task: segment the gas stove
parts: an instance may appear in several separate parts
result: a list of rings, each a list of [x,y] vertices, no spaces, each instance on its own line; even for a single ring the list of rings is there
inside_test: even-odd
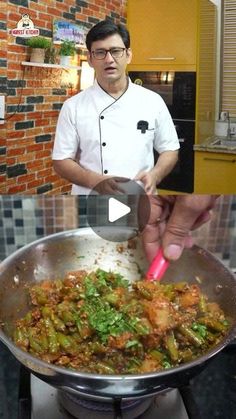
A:
[[[190,391],[188,387],[177,389],[170,389],[163,391],[155,396],[149,396],[141,399],[125,400],[120,401],[115,400],[110,403],[78,398],[70,393],[64,393],[54,388],[27,371],[23,366],[21,370],[18,419],[85,419],[164,419],[168,418],[175,419],[199,419],[200,415],[196,408]]]
[[[157,413],[159,419],[169,418],[178,419],[188,419],[187,413],[181,398],[179,392],[175,390],[149,398],[124,402],[120,413],[116,412],[113,405],[109,403],[94,402],[81,399],[77,399],[70,394],[64,395],[33,376],[31,376],[32,400],[32,419],[68,419],[73,417],[77,418],[96,419],[100,419],[104,418],[111,419],[115,418],[130,419],[140,418],[144,419],[153,419],[157,417]]]

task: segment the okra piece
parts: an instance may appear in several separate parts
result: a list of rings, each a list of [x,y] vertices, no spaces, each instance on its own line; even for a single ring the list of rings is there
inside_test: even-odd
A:
[[[45,353],[48,349],[48,345],[49,347],[47,336],[43,334],[41,334],[37,337],[37,341],[40,345],[44,351]]]
[[[56,315],[54,314],[56,313],[52,313],[52,315],[51,319],[53,323],[56,330],[59,331],[64,332],[66,329],[66,327],[62,320]]]
[[[173,300],[173,299],[175,295],[174,287],[173,284],[169,284],[165,286],[164,293],[165,297],[167,297],[170,301]]]
[[[199,305],[199,309],[201,313],[206,313],[207,309],[206,304],[206,300],[204,296],[202,295],[200,295]]]
[[[76,344],[80,344],[82,341],[82,339],[79,333],[77,332],[73,332],[73,338]]]
[[[81,322],[81,326],[80,329],[78,329],[79,332],[81,337],[83,340],[88,338],[91,334],[91,329],[88,323],[87,322],[83,322],[82,324]]]
[[[61,315],[60,316],[65,324],[75,324],[75,320],[73,314],[71,312],[67,311],[62,311]]]
[[[25,317],[24,320],[24,321],[27,325],[31,325],[30,324],[32,320],[32,312],[28,312]]]
[[[36,334],[35,336],[35,330],[33,328],[29,328],[29,341],[31,349],[35,352],[39,354],[44,352],[43,348],[42,347],[38,341],[38,338]]]
[[[105,302],[106,301],[112,305],[117,305],[117,304],[119,301],[119,296],[117,294],[113,293],[108,293],[106,294],[105,294],[103,298],[104,298]]]
[[[57,291],[58,289],[59,291],[63,288],[63,284],[62,280],[58,279],[54,281],[54,285]]]
[[[107,364],[102,362],[97,362],[96,365],[96,367],[100,373],[109,374],[114,374],[115,372],[114,368],[113,368]]]
[[[147,335],[149,333],[150,329],[146,324],[142,324],[142,323],[140,320],[135,326],[135,328],[136,332],[140,335]]]
[[[60,332],[57,333],[57,338],[60,345],[64,350],[70,353],[73,352],[75,352],[76,348],[76,343],[74,339],[70,336],[64,334]]]
[[[174,284],[174,289],[177,291],[183,291],[185,288],[187,284],[187,282],[183,281],[181,282],[177,282],[179,283]]]
[[[49,307],[45,306],[43,308],[42,306],[41,312],[44,319],[47,318],[51,318],[52,311]]]
[[[228,327],[221,322],[212,318],[204,317],[202,317],[198,319],[198,322],[203,324],[210,328],[211,329],[218,332],[224,332],[227,328]]]
[[[179,332],[185,336],[188,340],[196,346],[202,346],[204,343],[204,339],[196,332],[195,332],[189,327],[185,325],[182,325],[178,327]]]
[[[34,287],[34,290],[37,302],[40,305],[44,305],[48,302],[48,298],[46,293],[42,288],[38,287]]]
[[[47,332],[48,342],[49,348],[49,352],[52,354],[54,354],[58,352],[58,347],[57,334],[52,322],[51,319],[45,317],[44,322]]]
[[[16,344],[21,346],[25,348],[27,348],[29,344],[29,340],[28,333],[26,329],[27,328],[18,327],[14,332],[14,340]]]
[[[161,352],[155,349],[150,351],[150,355],[156,360],[161,362],[163,360],[164,356],[165,355]]]
[[[208,342],[212,343],[216,341],[216,336],[212,331],[211,333],[208,329],[207,331],[207,337],[206,337]]]
[[[191,361],[193,357],[193,354],[190,348],[189,348],[179,351],[179,359],[185,362]]]
[[[80,316],[75,315],[77,316],[74,315],[75,324],[78,331],[80,332],[82,327],[82,323],[79,317]]]
[[[65,331],[66,327],[62,320],[56,315],[50,307],[44,306],[41,311],[44,319],[47,318],[51,319],[56,330],[59,331]]]
[[[170,331],[166,338],[166,344],[169,355],[172,361],[178,361],[179,356],[178,349],[178,345],[174,335],[173,331]]]
[[[99,353],[105,353],[106,351],[106,347],[102,344],[98,342],[95,342],[91,343],[91,344],[89,348],[91,351],[91,352],[96,354]]]
[[[153,297],[151,291],[148,290],[148,289],[141,287],[139,287],[138,290],[141,295],[142,296],[148,300],[152,300]]]

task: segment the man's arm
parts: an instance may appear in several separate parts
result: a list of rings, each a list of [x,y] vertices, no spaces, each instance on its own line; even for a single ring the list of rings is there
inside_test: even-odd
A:
[[[68,158],[69,159],[57,160],[53,160],[53,166],[56,173],[63,178],[74,184],[92,189],[100,182],[104,180],[104,176],[90,170],[87,170],[81,167],[78,163],[73,160]]]
[[[178,150],[173,151],[166,151],[160,154],[156,164],[149,172],[142,171],[134,180],[140,180],[144,185],[146,193],[151,194],[155,194],[157,186],[173,169],[178,160]]]
[[[72,159],[65,159],[63,160],[53,160],[53,165],[55,172],[63,178],[74,184],[85,187],[89,189],[93,190],[100,194],[110,194],[125,193],[121,186],[119,182],[123,182],[127,179],[124,178],[102,175],[93,171],[82,168],[79,164]]]
[[[75,113],[76,103],[74,103],[76,96],[64,102],[58,118],[55,138],[52,156],[53,165],[54,169],[57,174],[71,183],[80,186],[90,189],[93,189],[96,184],[103,180],[103,175],[86,169],[85,169],[74,159],[78,152],[80,145],[80,139],[76,127],[75,119],[76,119]]]
[[[157,185],[172,171],[178,160],[178,150],[174,150],[176,151],[166,151],[160,154],[156,164],[152,170],[154,172],[156,180],[156,185]]]

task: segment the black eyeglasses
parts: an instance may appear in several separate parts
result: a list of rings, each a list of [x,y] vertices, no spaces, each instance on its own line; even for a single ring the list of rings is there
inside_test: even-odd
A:
[[[100,60],[105,59],[106,56],[108,52],[111,54],[113,58],[118,59],[116,58],[121,58],[124,54],[124,50],[125,52],[126,48],[116,47],[106,50],[104,49],[99,49],[92,51],[94,58]]]

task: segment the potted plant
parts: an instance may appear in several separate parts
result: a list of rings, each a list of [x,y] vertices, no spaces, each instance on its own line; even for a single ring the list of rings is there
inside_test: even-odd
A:
[[[70,65],[71,56],[72,58],[75,54],[76,50],[75,43],[72,41],[66,40],[61,42],[59,53],[60,57],[60,64],[63,65]]]
[[[30,62],[44,63],[46,50],[51,47],[51,40],[43,37],[34,37],[27,39],[26,43],[31,49]]]

